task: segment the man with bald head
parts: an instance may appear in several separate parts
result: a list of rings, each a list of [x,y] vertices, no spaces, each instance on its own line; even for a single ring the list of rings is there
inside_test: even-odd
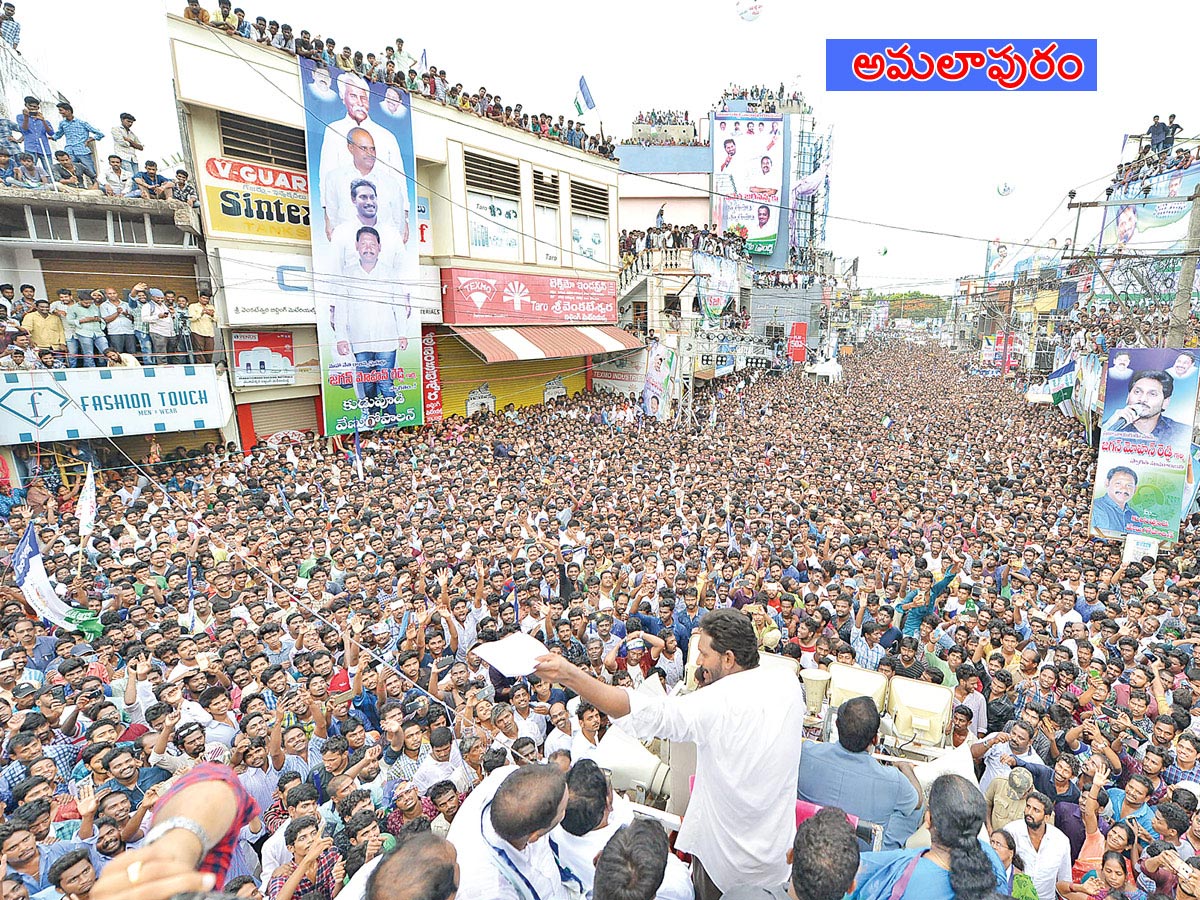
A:
[[[454,845],[439,836],[427,832],[410,836],[374,868],[367,885],[366,900],[453,900],[457,895],[460,874]]]
[[[329,124],[325,131],[321,149],[319,175],[323,193],[330,173],[346,161],[345,143],[352,129],[362,129],[370,135],[375,148],[373,154],[377,156],[383,168],[393,173],[408,185],[404,170],[404,164],[396,136],[388,129],[370,117],[370,90],[365,80],[353,73],[342,72],[337,79],[337,89],[347,115],[339,121]]]
[[[339,164],[326,172],[320,186],[327,238],[333,241],[334,231],[340,225],[359,222],[362,214],[359,203],[355,202],[355,186],[367,182],[372,188],[375,203],[371,215],[379,221],[397,229],[406,243],[409,235],[408,224],[409,217],[408,188],[398,173],[388,167],[380,155],[376,139],[368,129],[353,126],[348,132]]]
[[[462,876],[458,893],[459,900],[560,900],[567,896],[564,880],[572,880],[576,889],[581,887],[576,877],[558,867],[548,834],[563,820],[569,802],[565,777],[557,765],[531,764],[520,767],[508,766],[498,769],[485,778],[467,798],[451,826],[448,837],[458,851]]]

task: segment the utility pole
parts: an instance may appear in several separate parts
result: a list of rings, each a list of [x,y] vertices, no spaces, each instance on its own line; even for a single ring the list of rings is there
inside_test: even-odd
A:
[[[1191,311],[1191,297],[1194,285],[1197,262],[1197,251],[1200,251],[1200,193],[1192,195],[1187,237],[1177,289],[1172,308],[1166,342],[1167,347],[1182,347],[1187,337],[1187,327]]]

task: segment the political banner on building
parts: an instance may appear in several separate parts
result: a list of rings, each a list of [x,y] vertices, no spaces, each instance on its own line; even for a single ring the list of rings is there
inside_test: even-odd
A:
[[[1197,391],[1197,362],[1191,351],[1154,348],[1117,348],[1111,353],[1105,379],[1105,398],[1090,526],[1092,535],[1119,538],[1131,533],[1170,542],[1177,541],[1182,509],[1186,494]]]
[[[622,354],[594,365],[592,371],[592,389],[601,393],[610,393],[622,398],[631,398],[635,400],[644,387],[647,361],[647,350],[638,350],[627,354]]]
[[[724,310],[731,305],[739,294],[738,273],[738,265],[736,260],[700,252],[692,252],[693,272],[698,276],[696,289],[699,296],[702,315],[707,321],[714,322],[719,320]]]
[[[792,324],[788,340],[787,349],[788,358],[795,363],[805,363],[807,352],[807,342],[808,322],[796,322]]]
[[[1100,243],[1101,248],[1117,253],[1099,263],[1107,279],[1095,279],[1095,298],[1110,300],[1114,288],[1125,301],[1171,302],[1175,297],[1187,247],[1188,213],[1191,207],[1190,199],[1200,188],[1200,165],[1193,160],[1194,149],[1185,157],[1186,147],[1168,149],[1152,162],[1131,162],[1120,169],[1121,178],[1115,183],[1110,205],[1105,208]],[[1200,300],[1200,278],[1193,286],[1192,301]],[[1126,149],[1126,157],[1132,155],[1133,149]]]
[[[782,116],[745,113],[717,113],[713,121],[711,138],[713,173],[713,220],[718,223],[722,233],[731,229],[744,236],[748,253],[766,255],[774,252],[780,228],[781,194],[783,175],[782,157],[783,151]]]
[[[1014,333],[1002,333],[995,335],[982,337],[981,345],[980,362],[982,366],[989,368],[1003,368],[1006,360],[1010,369],[1018,366],[1025,353],[1024,341],[1022,337]]]
[[[234,362],[233,373],[235,386],[289,385],[296,383],[296,370],[292,331],[232,331],[231,336]]]
[[[58,596],[47,574],[39,545],[34,523],[30,522],[12,554],[11,563],[16,582],[27,602],[37,615],[46,622],[68,630],[81,630],[91,638],[99,637],[104,630],[94,612],[71,606]]]
[[[421,349],[424,422],[440,422],[444,415],[442,395],[442,389],[435,329],[429,325],[422,328]]]
[[[228,236],[250,240],[309,242],[311,221],[308,175],[304,172],[264,165],[256,162],[223,157],[210,157],[204,161],[199,178],[207,224],[207,233],[211,236]]]
[[[369,84],[354,72],[336,71],[336,78],[326,69],[302,58],[301,68],[312,217],[313,280],[321,358],[325,434],[347,434],[363,430],[422,424],[421,355],[420,273],[410,106],[407,93],[380,83]]]
[[[1123,178],[1115,184],[1110,206],[1105,207],[1101,241],[1102,247],[1143,247],[1166,253],[1174,243],[1181,243],[1186,239],[1187,225],[1186,219],[1191,206],[1189,199],[1200,186],[1200,165],[1193,162],[1185,168],[1144,165],[1140,168],[1133,164],[1136,177]],[[1181,156],[1185,150],[1181,147],[1176,151],[1167,151]],[[1129,205],[1115,205],[1127,199]]]
[[[642,393],[642,407],[645,414],[649,417],[664,421],[669,417],[670,411],[671,390],[677,359],[675,351],[667,347],[660,341],[647,348],[647,362]]]
[[[1044,245],[1024,245],[995,240],[988,243],[985,264],[986,284],[995,284],[1012,281],[1023,277],[1037,281],[1051,281],[1060,277],[1063,251],[1057,245],[1056,239],[1050,237]]]

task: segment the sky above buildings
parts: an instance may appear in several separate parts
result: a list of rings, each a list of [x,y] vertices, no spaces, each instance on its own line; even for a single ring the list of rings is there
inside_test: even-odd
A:
[[[588,125],[623,138],[638,110],[682,107],[702,117],[729,83],[799,86],[813,107],[818,129],[833,128],[834,148],[828,247],[840,257],[860,256],[860,287],[948,291],[956,277],[982,272],[987,241],[997,237],[1011,244],[1073,236],[1076,215],[1066,209],[1068,189],[1077,189],[1080,200],[1101,198],[1120,154],[1123,134],[1144,130],[1154,114],[1176,113],[1186,136],[1200,133],[1200,120],[1185,99],[1195,94],[1186,53],[1156,50],[1147,30],[1101,14],[1095,3],[1013,1],[997,9],[939,2],[899,4],[874,0],[826,5],[764,0],[762,16],[751,24],[738,19],[735,0],[656,4],[618,0],[593,6],[537,0],[390,5],[368,0],[238,0],[248,13],[289,22],[366,52],[402,36],[408,51],[446,69],[449,79],[473,90],[482,85],[527,109],[567,115],[580,75],[586,77],[598,107]],[[100,14],[82,0],[37,5],[25,0],[17,8],[24,29],[22,50],[47,80],[73,99],[79,115],[107,132],[121,111],[134,112],[148,152],[163,157],[179,149],[164,12],[183,12],[183,1],[133,0]],[[921,38],[1098,38],[1100,87],[1093,93],[826,93],[824,44],[826,38]],[[1079,228],[1080,244],[1095,236],[1100,221],[1094,213]],[[996,192],[1004,182],[1013,188],[1007,197]],[[240,87],[228,85],[232,104]]]

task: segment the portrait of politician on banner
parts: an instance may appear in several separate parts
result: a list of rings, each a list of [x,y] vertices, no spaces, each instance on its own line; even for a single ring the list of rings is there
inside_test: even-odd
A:
[[[1184,495],[1188,488],[1193,424],[1197,393],[1196,360],[1191,351],[1153,348],[1119,348],[1112,350],[1106,375],[1105,399],[1090,526],[1091,534],[1114,538],[1136,533],[1162,541],[1177,541]]]
[[[316,294],[326,432],[332,434],[423,423],[420,344],[420,311],[412,306],[420,271],[415,219],[416,198],[409,95],[385,84],[370,84],[353,72],[331,70],[302,58],[301,66],[307,129],[308,171],[317,175],[311,182],[313,281]]]
[[[645,378],[642,395],[642,408],[645,416],[666,422],[670,414],[671,389],[676,360],[675,351],[666,347],[659,341],[648,347]]]
[[[783,164],[782,116],[750,113],[717,113],[713,120],[712,155],[714,191],[713,216],[722,232],[734,228],[746,237],[746,248],[749,253],[769,255],[774,252],[779,232],[782,192]]]

